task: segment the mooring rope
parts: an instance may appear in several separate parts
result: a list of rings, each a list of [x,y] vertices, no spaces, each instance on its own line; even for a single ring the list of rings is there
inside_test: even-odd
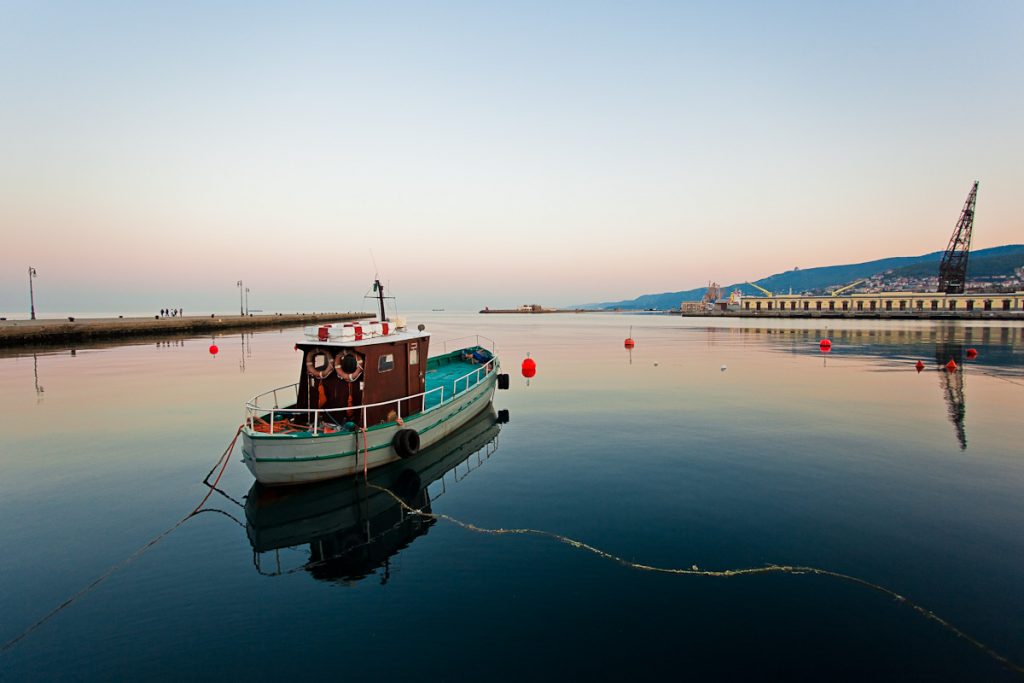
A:
[[[240,425],[228,447],[203,481],[210,489],[200,503],[190,512],[172,526],[162,532],[135,551],[125,559],[117,563],[84,587],[0,647],[0,652],[5,652],[59,613],[90,592],[112,575],[130,564],[192,518],[203,512],[218,512],[232,519],[243,526],[236,518],[222,510],[201,510],[215,490],[219,491],[216,486],[230,461],[230,455],[233,450],[244,425]],[[213,484],[208,483],[209,477],[218,466],[222,466]]]
[[[631,569],[668,574],[723,578],[777,573],[781,574],[802,575],[810,574],[829,577],[864,587],[886,595],[907,606],[925,618],[935,622],[952,634],[964,640],[1008,669],[1019,674],[1024,674],[1024,668],[932,611],[889,588],[852,575],[812,566],[771,564],[765,566],[720,570],[706,570],[693,565],[689,568],[661,567],[634,562],[581,541],[553,532],[527,528],[483,528],[442,513],[427,512],[413,508],[391,490],[372,484],[367,484],[371,488],[384,492],[397,502],[406,512],[424,517],[446,521],[471,532],[489,535],[530,535],[544,537],[593,554]]]
[[[1019,386],[1024,386],[1024,382],[1017,379],[1010,378],[1003,376],[990,372],[984,371],[980,371],[980,375],[981,374],[1001,380]]]

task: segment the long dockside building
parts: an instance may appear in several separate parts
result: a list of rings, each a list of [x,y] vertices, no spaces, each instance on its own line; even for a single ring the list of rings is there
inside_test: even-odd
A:
[[[885,292],[843,295],[790,295],[734,297],[730,300],[719,300],[712,305],[699,307],[684,303],[681,307],[682,314],[729,314],[742,316],[813,317],[827,316],[842,317],[976,318],[1024,318],[1024,290],[1010,293],[977,293],[949,294],[933,292]]]

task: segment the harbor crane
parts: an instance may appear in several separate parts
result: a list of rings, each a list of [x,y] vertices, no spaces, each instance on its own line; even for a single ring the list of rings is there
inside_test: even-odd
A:
[[[939,267],[938,282],[938,291],[948,294],[962,294],[965,290],[970,244],[979,182],[975,181],[962,210],[959,220],[953,232],[946,250]]]
[[[838,296],[842,293],[854,287],[867,281],[866,279],[862,279],[829,292],[833,297]]]
[[[755,288],[761,292],[767,297],[772,297],[774,296],[772,292],[758,285],[748,281],[745,283]]]

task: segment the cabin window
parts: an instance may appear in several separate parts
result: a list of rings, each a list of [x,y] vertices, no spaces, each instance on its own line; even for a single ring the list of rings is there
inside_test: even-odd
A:
[[[318,349],[313,358],[313,368],[319,373],[324,373],[327,369],[331,357],[321,350]]]
[[[822,304],[820,301],[816,301],[818,302],[815,302],[816,307],[817,308],[815,309],[820,311],[822,308]]]
[[[966,303],[966,307],[968,311],[973,311],[974,307],[974,301],[969,299]]]
[[[886,301],[885,304],[885,308],[888,312],[892,310],[892,301]]]
[[[418,364],[418,343],[411,343],[409,351],[409,364],[414,365]]]
[[[950,300],[949,303],[949,310],[955,310],[956,308],[956,304],[957,304],[956,300]]]
[[[847,309],[848,311],[848,302],[844,301],[842,303],[842,310],[846,311]]]
[[[761,302],[756,302],[756,309],[759,310],[761,309]]]
[[[379,357],[378,366],[378,373],[386,372],[394,369],[394,358],[393,354],[385,354]]]
[[[856,306],[858,311],[862,311],[863,309],[863,301],[858,301]]]
[[[804,310],[808,310],[809,308],[809,302],[805,301],[804,303],[803,301],[803,308]]]
[[[870,309],[871,311],[875,311],[877,306],[877,302],[873,301],[871,301],[870,304]]]
[[[767,306],[768,310],[772,310],[773,306],[773,302],[767,302]]]
[[[1009,300],[1003,300],[1002,304],[1003,310],[1007,310],[1005,311],[1011,310],[1011,301]]]
[[[931,302],[931,308],[932,310],[936,310],[938,309],[938,305],[939,301],[933,300]]]
[[[923,300],[917,300],[916,305],[917,310],[923,310],[924,304]]]
[[[906,301],[901,300],[899,303],[899,310],[905,310],[906,308]]]
[[[986,299],[983,304],[984,308],[985,311],[989,311],[992,310],[992,301],[987,299]]]
[[[829,310],[831,311],[835,310],[835,302],[831,301],[829,303]]]

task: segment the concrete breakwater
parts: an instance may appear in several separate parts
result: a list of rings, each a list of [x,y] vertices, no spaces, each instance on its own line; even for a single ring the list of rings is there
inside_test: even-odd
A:
[[[359,319],[375,318],[375,314],[359,312],[334,312],[257,315],[218,315],[151,318],[76,318],[0,321],[0,347],[11,347],[78,343],[94,340],[189,334],[216,334],[222,331],[294,326],[305,324],[341,322]]]

